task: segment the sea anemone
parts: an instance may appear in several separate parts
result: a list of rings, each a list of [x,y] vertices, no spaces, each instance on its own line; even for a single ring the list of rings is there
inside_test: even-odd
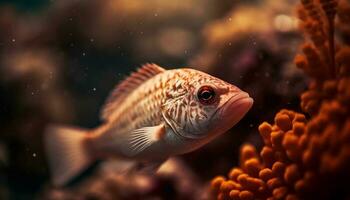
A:
[[[337,1],[331,0],[325,0],[318,2],[307,0],[302,0],[298,12],[301,22],[301,29],[311,39],[302,45],[302,54],[296,56],[295,61],[296,65],[304,71],[310,78],[309,88],[301,96],[301,109],[310,115],[306,115],[293,111],[284,109],[277,113],[273,125],[263,122],[259,127],[259,131],[264,143],[259,155],[254,146],[247,144],[242,146],[240,156],[240,166],[233,168],[229,173],[227,178],[222,176],[215,177],[211,183],[212,193],[219,199],[239,199],[243,200],[254,199],[329,199],[333,198],[340,199],[350,198],[350,192],[346,189],[350,174],[349,170],[350,164],[350,51],[349,46],[334,45],[334,19],[336,12]]]

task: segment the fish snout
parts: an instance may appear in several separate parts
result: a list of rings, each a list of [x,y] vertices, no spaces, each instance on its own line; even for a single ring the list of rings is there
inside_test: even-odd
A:
[[[225,103],[221,108],[220,112],[218,117],[221,118],[223,123],[230,124],[231,127],[243,118],[243,117],[249,110],[252,106],[253,104],[253,100],[249,95],[248,93],[241,91],[240,91],[234,95],[230,98]]]
[[[253,100],[249,95],[248,93],[241,91],[237,93],[239,94],[234,95],[229,99],[227,101],[223,107],[222,113],[224,116],[231,115],[235,115],[242,116],[251,108],[253,104]]]

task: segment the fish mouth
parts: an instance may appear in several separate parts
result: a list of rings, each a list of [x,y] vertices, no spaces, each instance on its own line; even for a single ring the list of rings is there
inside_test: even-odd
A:
[[[233,96],[228,99],[217,111],[213,116],[217,119],[219,119],[218,122],[222,128],[227,129],[226,131],[234,125],[243,118],[245,114],[249,111],[252,106],[254,101],[253,100],[249,95],[248,93],[244,92],[240,92],[240,93]]]
[[[245,92],[241,92],[238,94],[233,96],[226,101],[221,107],[221,112],[225,112],[225,110],[231,109],[238,108],[242,106],[244,106],[242,107],[247,109],[245,110],[249,110],[253,104],[253,100],[249,95],[249,94]]]

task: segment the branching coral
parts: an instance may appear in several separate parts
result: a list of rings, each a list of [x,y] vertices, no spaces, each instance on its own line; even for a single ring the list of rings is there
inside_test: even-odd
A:
[[[340,0],[339,3],[339,5],[337,11],[338,14],[337,15],[336,26],[339,31],[340,33],[341,31],[342,38],[345,44],[350,44],[350,5],[349,1],[345,0]]]
[[[308,0],[302,0],[302,5],[298,9],[299,16],[301,20],[301,28],[312,41],[304,43],[302,47],[303,55],[297,55],[295,58],[295,62],[298,67],[304,70],[305,74],[311,77],[312,81],[309,85],[309,90],[303,93],[301,97],[303,110],[310,114],[316,114],[319,110],[322,100],[333,98],[336,86],[340,76],[346,75],[346,64],[339,60],[335,60],[338,53],[344,54],[343,52],[347,47],[339,48],[337,52],[335,52],[334,38],[334,18],[337,1],[331,0],[327,1],[323,0],[318,3],[314,3],[314,1]],[[347,5],[345,2],[341,4],[340,10],[344,10]],[[344,19],[344,14],[340,14],[339,19]],[[321,10],[322,6],[323,12]]]
[[[264,143],[259,155],[254,146],[247,144],[241,148],[240,161],[240,166],[232,169],[229,173],[227,178],[220,176],[213,179],[211,183],[213,194],[219,199],[247,200],[252,199],[286,199],[290,200],[299,199],[345,199],[350,197],[347,184],[350,177],[349,169],[350,165],[350,59],[350,47],[338,45],[335,52],[333,38],[334,29],[333,24],[337,2],[333,0],[321,0],[317,2],[309,0],[302,0],[298,12],[302,22],[302,29],[310,38],[312,42],[306,42],[302,47],[302,54],[296,56],[295,62],[311,79],[308,90],[301,95],[301,104],[302,110],[310,114],[311,118],[307,119],[303,114],[288,110],[282,110],[277,114],[273,125],[265,122],[258,127]]]

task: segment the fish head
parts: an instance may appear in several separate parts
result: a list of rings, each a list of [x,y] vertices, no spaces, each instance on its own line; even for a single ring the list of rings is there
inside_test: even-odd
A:
[[[253,99],[248,94],[237,87],[224,81],[205,73],[191,69],[187,69],[187,73],[177,78],[177,79],[173,84],[177,85],[171,89],[174,95],[169,95],[164,107],[164,115],[168,123],[176,133],[186,138],[196,139],[207,138],[207,139],[225,132],[237,123],[248,111],[252,107]]]

